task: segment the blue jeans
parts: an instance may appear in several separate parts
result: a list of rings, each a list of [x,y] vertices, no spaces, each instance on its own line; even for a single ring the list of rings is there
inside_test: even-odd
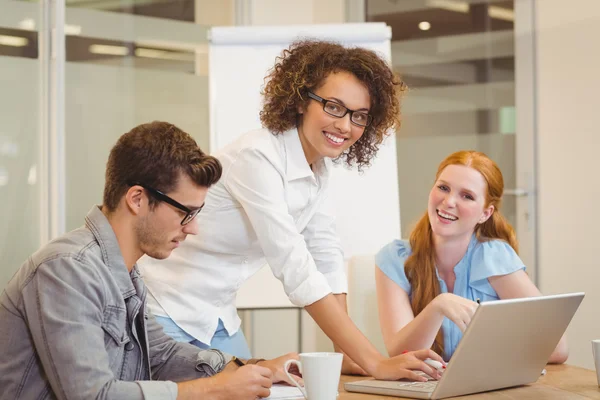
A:
[[[251,358],[251,353],[244,335],[241,329],[230,336],[219,318],[219,324],[210,344],[206,344],[196,339],[192,336],[188,334],[175,323],[171,318],[156,316],[156,320],[162,325],[165,333],[180,342],[187,342],[202,349],[214,348],[243,359],[247,359]]]

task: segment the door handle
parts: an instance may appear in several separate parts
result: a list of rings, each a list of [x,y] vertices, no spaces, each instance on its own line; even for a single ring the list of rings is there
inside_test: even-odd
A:
[[[527,201],[527,205],[525,210],[523,210],[524,214],[525,221],[527,221],[527,230],[530,231],[534,229],[534,218],[532,218],[532,213],[535,206],[534,202],[535,202],[534,190],[530,191],[522,188],[515,188],[513,189],[505,189],[503,195],[504,196],[513,196],[517,198],[528,197]]]
[[[518,188],[514,188],[516,189],[505,189],[503,194],[512,196],[521,197],[528,196],[530,192],[524,189]]]

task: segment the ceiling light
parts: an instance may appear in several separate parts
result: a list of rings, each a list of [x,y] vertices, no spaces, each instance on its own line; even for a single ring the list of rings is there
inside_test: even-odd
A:
[[[129,48],[122,46],[108,45],[104,45],[94,44],[89,47],[90,53],[104,55],[125,56],[129,54]]]
[[[78,25],[73,25],[65,24],[64,28],[64,32],[66,35],[70,35],[75,36],[80,35],[82,31],[82,27]]]
[[[16,47],[24,47],[28,45],[29,41],[27,38],[20,37],[14,36],[0,35],[0,45]]]
[[[24,30],[33,31],[35,30],[35,21],[32,19],[30,17],[19,22],[19,27]]]
[[[443,0],[428,0],[426,4],[431,8],[437,8],[444,9],[450,11],[465,13],[468,13],[470,9],[469,3],[461,1]]]
[[[35,164],[30,167],[27,180],[29,185],[35,185],[37,182],[37,168]]]
[[[168,51],[154,49],[140,48],[135,49],[135,54],[137,57],[150,58],[171,60],[190,61],[194,59],[193,54],[189,53],[172,52]]]
[[[507,21],[512,22],[514,22],[514,18],[515,18],[513,10],[500,7],[496,6],[489,6],[488,9],[488,14],[490,18],[498,19]]]
[[[27,18],[19,22],[19,28],[23,30],[32,31],[36,31],[36,25],[35,21],[31,18]],[[64,31],[66,35],[80,35],[82,31],[82,26],[77,25],[64,24]]]
[[[8,172],[5,167],[0,166],[0,186],[5,186],[8,184],[9,180],[9,176]]]
[[[427,31],[431,28],[431,24],[427,21],[423,21],[418,24],[419,29],[423,31]]]

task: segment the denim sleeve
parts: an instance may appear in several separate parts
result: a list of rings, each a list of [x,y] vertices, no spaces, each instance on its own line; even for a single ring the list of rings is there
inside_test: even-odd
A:
[[[74,257],[63,256],[49,260],[41,264],[31,279],[23,288],[23,305],[36,350],[54,394],[59,399],[176,399],[178,386],[173,382],[129,382],[117,380],[109,366],[109,358],[104,346],[105,336],[102,327],[104,310],[105,288],[104,283],[92,266]]]
[[[215,349],[205,350],[201,350],[197,347],[190,344],[176,341],[172,338],[164,333],[162,326],[158,323],[153,315],[149,314],[147,321],[147,329],[149,345],[151,370],[153,379],[162,380],[168,380],[179,382],[199,378],[211,376],[223,370],[232,357]]]

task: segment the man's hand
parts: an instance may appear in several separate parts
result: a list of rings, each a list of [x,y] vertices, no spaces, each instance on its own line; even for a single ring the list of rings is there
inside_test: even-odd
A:
[[[241,400],[252,400],[270,396],[270,389],[272,385],[272,372],[268,368],[256,365],[248,365],[235,369],[229,366],[219,373],[209,378],[202,378],[191,381],[178,383],[178,395],[177,400],[197,399],[198,398],[214,400],[228,400],[232,399]]]
[[[226,374],[222,377],[223,381],[220,383],[224,389],[228,393],[223,399],[244,399],[246,398],[254,400],[258,397],[266,397],[270,396],[270,388],[272,385],[272,372],[267,368],[255,365],[247,365],[239,368],[231,374]]]
[[[284,367],[285,362],[291,359],[299,360],[299,355],[296,353],[289,353],[285,355],[271,360],[267,360],[261,361],[256,365],[259,365],[268,368],[272,373],[272,383],[284,382],[292,386],[296,385],[290,380],[285,372]],[[289,373],[293,376],[300,386],[304,386],[304,384],[300,373],[295,365],[292,365],[290,368]]]

